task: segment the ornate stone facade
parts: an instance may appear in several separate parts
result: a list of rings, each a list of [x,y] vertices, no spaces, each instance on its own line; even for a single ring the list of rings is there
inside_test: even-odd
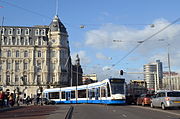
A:
[[[26,95],[32,96],[37,94],[41,87],[45,88],[52,87],[62,87],[70,85],[71,69],[71,61],[69,43],[68,38],[68,34],[65,27],[61,22],[57,15],[55,16],[49,26],[35,26],[31,27],[9,26],[2,26],[0,29],[0,61],[0,86],[4,86],[4,89],[9,89],[15,91],[18,87],[21,92],[26,92]]]

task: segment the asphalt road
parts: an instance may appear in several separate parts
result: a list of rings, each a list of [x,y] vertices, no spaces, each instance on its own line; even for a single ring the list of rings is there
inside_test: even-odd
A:
[[[178,109],[164,110],[166,111],[156,108],[158,109],[153,109],[149,107],[133,106],[122,105],[118,106],[108,105],[109,106],[104,105],[86,104],[80,104],[78,105],[74,105],[74,109],[72,117],[72,119],[180,119],[180,110]]]
[[[72,119],[180,119],[180,109],[163,110],[159,108],[154,108],[146,107],[131,105],[112,105],[92,104],[73,104],[74,109],[72,113]],[[10,110],[0,112],[0,119],[65,119],[65,117],[71,105],[67,104],[66,105],[62,104],[58,105],[38,106],[24,106]]]

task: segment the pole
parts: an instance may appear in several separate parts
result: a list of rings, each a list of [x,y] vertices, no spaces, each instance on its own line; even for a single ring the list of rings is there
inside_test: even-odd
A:
[[[156,72],[152,72],[154,73],[154,85],[155,83],[154,89],[156,93],[157,90],[157,73]]]
[[[168,63],[169,75],[169,90],[172,90],[171,83],[171,71],[170,62],[170,58],[169,47],[169,43],[168,46]]]
[[[77,65],[77,72],[75,73],[77,73],[76,86],[76,104],[77,104],[78,92],[77,88],[78,84],[78,62]]]

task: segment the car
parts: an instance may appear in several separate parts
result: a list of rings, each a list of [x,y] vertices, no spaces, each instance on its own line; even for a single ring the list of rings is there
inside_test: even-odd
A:
[[[152,108],[156,107],[160,107],[164,110],[171,107],[179,107],[180,109],[180,91],[176,91],[166,90],[165,91],[161,91],[157,92],[157,94],[152,97],[151,102],[151,106]]]
[[[46,98],[39,98],[39,99],[36,98],[32,98],[33,102],[34,102],[34,105],[45,104],[45,105],[53,105],[56,104],[56,102],[52,100]],[[38,100],[39,100],[39,101]],[[38,102],[37,101],[38,101]],[[42,102],[42,103],[41,103]]]
[[[146,105],[150,105],[151,103],[151,96],[152,98],[153,94],[141,94],[137,99],[137,100],[136,104],[139,105],[145,106]]]
[[[48,105],[52,104],[52,105],[56,104],[56,102],[52,100],[50,100],[46,98],[42,98],[41,100],[40,98],[40,102],[42,99],[43,103],[44,104]]]

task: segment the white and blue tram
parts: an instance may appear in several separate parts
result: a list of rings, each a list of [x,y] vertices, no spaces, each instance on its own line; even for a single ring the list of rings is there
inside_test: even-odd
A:
[[[125,79],[121,78],[108,78],[110,79],[106,79],[100,82],[93,83],[91,84],[78,86],[70,87],[59,88],[45,89],[43,92],[43,96],[48,99],[55,101],[57,103],[91,103],[110,104],[124,104],[125,102],[125,93],[126,95],[125,88]]]

